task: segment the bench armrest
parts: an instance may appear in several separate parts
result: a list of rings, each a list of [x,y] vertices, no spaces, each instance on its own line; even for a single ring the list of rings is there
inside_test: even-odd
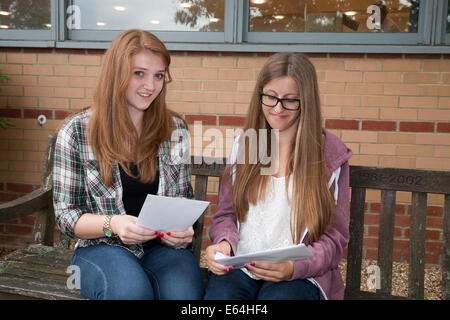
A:
[[[52,190],[50,186],[45,188],[40,188],[29,193],[15,200],[0,204],[0,223],[5,222],[27,216],[43,210],[52,206]]]

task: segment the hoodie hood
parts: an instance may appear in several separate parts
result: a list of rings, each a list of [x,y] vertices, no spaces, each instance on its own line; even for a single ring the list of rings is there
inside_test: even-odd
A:
[[[329,179],[331,178],[333,173],[338,169],[346,162],[350,159],[353,154],[352,150],[347,147],[337,136],[323,128],[323,132],[325,137],[325,142],[324,149],[326,165],[327,169],[328,169]]]

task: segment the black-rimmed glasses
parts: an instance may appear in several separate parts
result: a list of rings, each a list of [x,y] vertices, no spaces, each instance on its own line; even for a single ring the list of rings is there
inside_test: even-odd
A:
[[[270,95],[262,93],[260,93],[260,99],[262,104],[269,107],[275,107],[280,101],[282,106],[282,107],[287,110],[298,110],[300,107],[300,100],[298,99],[284,98],[283,99]]]

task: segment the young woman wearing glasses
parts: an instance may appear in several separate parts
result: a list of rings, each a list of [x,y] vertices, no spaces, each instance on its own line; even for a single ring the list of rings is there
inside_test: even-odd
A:
[[[206,261],[211,272],[204,299],[343,299],[344,287],[338,265],[349,238],[348,223],[349,170],[348,161],[352,153],[338,138],[322,127],[318,85],[314,67],[307,57],[298,53],[279,53],[272,56],[264,65],[259,75],[253,94],[244,131],[252,129],[257,132],[259,140],[265,138],[267,150],[271,150],[269,135],[278,133],[278,151],[276,155],[271,155],[277,169],[269,175],[262,174],[262,170],[272,164],[241,162],[236,160],[242,153],[249,154],[250,148],[243,133],[236,138],[227,168],[224,173],[220,189],[218,209],[212,220],[210,235],[213,244],[206,249]],[[216,251],[228,255],[238,255],[271,249],[286,247],[303,242],[313,254],[312,258],[271,263],[262,261],[251,262],[241,269],[219,264],[215,259]]]

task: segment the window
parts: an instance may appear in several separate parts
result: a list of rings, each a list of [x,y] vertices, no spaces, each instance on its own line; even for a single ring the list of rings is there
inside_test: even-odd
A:
[[[417,29],[419,6],[419,0],[407,1],[375,1],[371,0],[361,1],[318,1],[308,0],[298,1],[276,0],[251,0],[249,14],[249,31],[254,32],[341,32],[350,33],[359,32],[410,33],[416,33]]]
[[[225,0],[129,0],[125,1],[95,0],[71,0],[67,10],[68,38],[72,40],[112,40],[120,31],[132,28],[137,28],[152,31],[164,41],[190,41],[211,42],[224,41],[224,30]]]
[[[45,40],[50,40],[52,37],[52,7],[51,0],[0,0],[0,38],[5,39],[18,40],[22,39]]]
[[[308,0],[293,1],[285,0],[250,0],[248,10],[248,26],[244,37],[250,42],[292,42],[301,37],[304,43],[332,43],[381,44],[418,43],[419,19],[421,1],[417,0],[400,1],[388,0],[383,1],[369,0],[358,1],[346,0],[339,1],[331,0],[324,1]]]
[[[37,46],[65,48],[107,48],[109,44],[122,30],[133,28],[149,30],[165,42],[169,50],[236,51],[265,51],[296,50],[312,52],[371,52],[450,53],[450,21],[449,0],[218,0],[0,0],[0,46]]]

